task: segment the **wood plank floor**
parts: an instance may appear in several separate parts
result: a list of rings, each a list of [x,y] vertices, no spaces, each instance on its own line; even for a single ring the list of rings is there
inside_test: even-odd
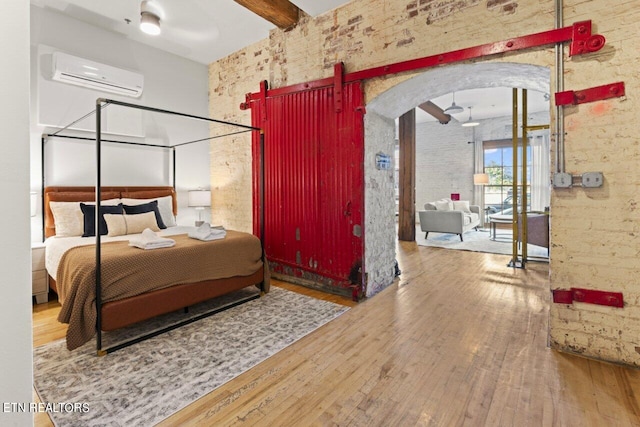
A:
[[[508,256],[422,247],[404,242],[398,244],[398,258],[402,274],[400,280],[376,296],[354,306],[348,312],[164,421],[161,426],[193,425],[302,426],[459,426],[640,426],[640,371],[557,352],[547,348],[549,289],[547,264],[529,263],[526,270],[507,268]],[[54,320],[59,308],[55,302],[33,307],[34,346],[65,336],[64,329]],[[279,282],[278,286],[348,304],[346,299]],[[36,426],[51,425],[47,415],[36,417]]]

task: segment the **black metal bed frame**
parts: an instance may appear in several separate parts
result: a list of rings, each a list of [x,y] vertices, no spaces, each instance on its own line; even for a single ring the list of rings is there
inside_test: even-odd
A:
[[[96,182],[95,187],[96,207],[95,224],[98,231],[99,215],[101,204],[101,154],[103,142],[130,145],[152,147],[172,150],[172,176],[174,191],[176,187],[176,147],[247,132],[260,131],[259,198],[260,202],[259,215],[259,227],[260,241],[263,246],[264,239],[264,133],[261,128],[162,109],[135,104],[99,97],[96,101],[96,108],[83,116],[51,134],[43,134],[41,141],[41,194],[44,207],[45,171],[45,143],[49,137],[94,141],[96,142]],[[107,139],[102,138],[102,110],[110,104],[147,111],[171,115],[237,127],[241,130],[171,145],[160,145],[138,142]],[[102,320],[101,309],[102,305],[101,246],[101,234],[96,231],[96,311],[96,350],[99,357],[194,322],[260,297],[264,292],[264,281],[260,285],[260,294],[247,297],[201,314],[115,345],[106,349],[102,349]],[[75,124],[94,114],[96,118],[96,125],[95,138],[60,134]],[[44,240],[44,213],[42,219],[43,236]]]

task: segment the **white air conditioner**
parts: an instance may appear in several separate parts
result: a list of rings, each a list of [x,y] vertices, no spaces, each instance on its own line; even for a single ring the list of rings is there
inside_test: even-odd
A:
[[[142,94],[143,88],[144,78],[142,74],[137,73],[88,60],[77,57],[60,52],[54,52],[52,59],[53,80],[94,89],[99,91],[119,94],[134,97],[138,97]]]

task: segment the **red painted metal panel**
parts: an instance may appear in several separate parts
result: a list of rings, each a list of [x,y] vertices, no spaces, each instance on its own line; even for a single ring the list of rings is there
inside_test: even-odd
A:
[[[555,303],[566,304],[572,304],[573,302],[573,294],[571,290],[561,289],[557,289],[552,291],[553,298],[553,302]]]
[[[613,292],[576,288],[568,289],[561,289],[553,290],[553,303],[572,304],[573,301],[592,304],[615,307],[622,308],[624,307],[624,301],[623,294],[619,292]]]
[[[275,271],[302,277],[310,275],[322,277],[325,284],[346,288],[350,283],[350,274],[355,265],[362,262],[363,249],[364,181],[363,161],[364,155],[363,115],[358,108],[362,105],[363,97],[360,82],[344,85],[342,92],[342,112],[336,112],[333,86],[275,96],[266,95],[266,99],[251,104],[253,125],[264,129],[264,157],[265,179],[264,202],[264,249]],[[254,166],[254,234],[259,232],[259,169]],[[254,165],[259,165],[260,154],[258,138],[254,137]]]
[[[575,288],[571,288],[574,301],[593,304],[616,307],[622,308],[624,305],[623,294],[619,292],[611,292],[594,290]]]
[[[571,91],[559,92],[555,94],[555,101],[556,105],[574,105],[612,98],[625,96],[625,86],[623,82],[614,83],[576,91]]]

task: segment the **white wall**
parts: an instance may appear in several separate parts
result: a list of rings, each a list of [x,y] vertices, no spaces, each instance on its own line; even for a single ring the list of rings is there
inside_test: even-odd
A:
[[[365,189],[365,229],[366,235],[364,264],[367,275],[367,283],[366,296],[372,296],[379,292],[389,285],[394,280],[395,250],[395,232],[388,232],[395,229],[395,213],[394,181],[395,155],[394,121],[369,111],[364,117],[365,137],[365,157],[364,161]],[[376,153],[388,154],[394,160],[392,168],[388,170],[380,170],[376,168]]]
[[[41,134],[57,130],[52,126],[63,126],[94,109],[96,98],[102,97],[200,116],[208,117],[208,71],[207,66],[159,50],[128,39],[123,35],[99,28],[66,16],[54,10],[31,6],[31,121],[31,190],[40,193],[41,181]],[[144,74],[144,90],[141,98],[129,98],[56,82],[50,80],[51,53],[56,50],[97,62]],[[126,147],[105,143],[103,147],[102,185],[172,185],[171,150],[163,149]],[[209,136],[209,125],[205,122],[109,106],[104,112],[107,121],[126,120],[128,126],[116,126],[113,130],[119,133],[145,136],[139,141],[168,146]],[[47,185],[95,185],[95,149],[93,143],[56,139],[46,143],[45,179]],[[200,187],[209,188],[209,143],[205,141],[177,149],[176,171],[178,198],[178,224],[192,224],[197,217],[195,210],[187,207],[187,190]],[[38,214],[32,221],[32,241],[41,241],[41,207],[39,201]],[[91,117],[76,126],[82,129],[95,129],[95,117]],[[104,134],[104,138],[117,136]]]
[[[474,144],[467,143],[473,140],[473,134],[477,128],[463,127],[457,122],[452,121],[446,125],[435,122],[425,122],[416,124],[416,211],[423,210],[425,203],[432,201],[450,197],[451,193],[459,193],[461,200],[473,200]]]
[[[0,4],[0,49],[3,55],[3,66],[0,72],[0,78],[3,83],[0,87],[0,128],[3,136],[0,140],[0,191],[4,200],[4,208],[0,213],[0,230],[4,243],[0,248],[0,334],[0,403],[18,402],[27,403],[32,401],[32,356],[31,295],[30,248],[29,239],[29,113],[29,5],[23,0],[3,0]],[[32,413],[6,413],[0,410],[0,426],[32,426]]]

